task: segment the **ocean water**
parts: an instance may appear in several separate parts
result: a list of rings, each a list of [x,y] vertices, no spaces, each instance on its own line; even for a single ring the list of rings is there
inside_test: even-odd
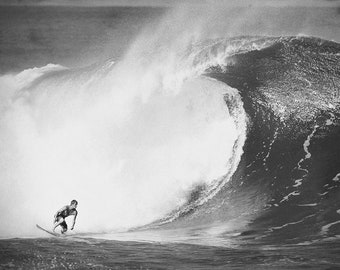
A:
[[[339,9],[334,4],[327,7],[268,7],[247,5],[243,7],[199,6],[181,6],[174,8],[126,7],[0,6],[0,212],[0,269],[307,269],[340,269],[340,112],[340,26]],[[79,213],[74,231],[69,231],[65,237],[52,237],[36,228],[36,223],[50,230],[55,211],[73,199],[79,200]]]

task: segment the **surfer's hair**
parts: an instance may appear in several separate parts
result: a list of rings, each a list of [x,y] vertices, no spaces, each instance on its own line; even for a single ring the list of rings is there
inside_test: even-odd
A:
[[[73,204],[77,204],[78,206],[78,204],[77,200],[72,200],[71,202],[71,206]]]

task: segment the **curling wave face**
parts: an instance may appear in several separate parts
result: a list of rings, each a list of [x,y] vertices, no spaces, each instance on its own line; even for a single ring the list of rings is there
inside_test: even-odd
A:
[[[202,206],[181,217],[168,228],[192,227],[197,235],[211,239],[212,235],[225,244],[236,236],[237,242],[248,241],[264,241],[268,243],[310,244],[316,241],[339,239],[339,178],[339,100],[340,72],[339,68],[340,44],[310,37],[283,37],[281,38],[257,38],[265,47],[243,51],[237,51],[225,59],[225,65],[215,65],[206,70],[206,74],[223,82],[239,90],[249,121],[247,137],[243,150],[242,158],[231,180],[223,186],[215,196]],[[215,55],[220,47],[217,43],[206,51]],[[253,39],[245,37],[237,40],[245,44]]]

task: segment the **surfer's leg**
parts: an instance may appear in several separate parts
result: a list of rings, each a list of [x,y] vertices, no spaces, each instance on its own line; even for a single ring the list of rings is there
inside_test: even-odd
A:
[[[62,228],[62,229],[61,233],[65,233],[67,230],[68,229],[67,224],[64,219],[62,223],[60,223],[60,225]]]
[[[64,222],[65,222],[64,218],[60,217],[58,217],[57,221],[54,225],[53,231],[55,231],[56,227],[57,227],[63,223]]]

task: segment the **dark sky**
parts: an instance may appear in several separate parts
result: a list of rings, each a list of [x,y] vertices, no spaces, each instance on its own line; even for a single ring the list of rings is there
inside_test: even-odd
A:
[[[271,6],[335,6],[340,7],[340,0],[95,0],[97,1],[89,0],[0,0],[0,5],[63,5],[86,6],[129,6],[172,6],[184,3],[195,5],[217,5],[240,6],[250,5]]]

